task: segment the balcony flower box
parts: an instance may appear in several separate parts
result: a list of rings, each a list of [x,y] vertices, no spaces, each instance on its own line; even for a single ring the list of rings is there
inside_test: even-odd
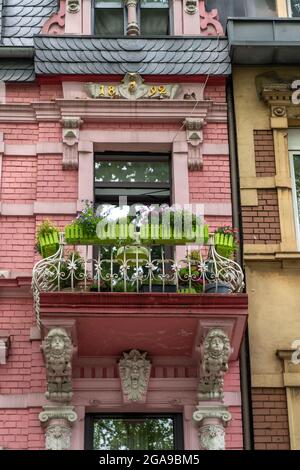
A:
[[[234,236],[231,234],[215,233],[214,240],[215,248],[218,254],[223,257],[228,258],[234,253],[236,247],[235,244]]]
[[[146,244],[149,243],[161,243],[179,245],[184,245],[188,243],[193,243],[199,241],[204,244],[208,242],[209,236],[209,229],[207,225],[204,225],[193,227],[189,231],[185,232],[180,228],[173,227],[169,225],[155,224],[146,224],[141,226],[140,231],[140,241]]]
[[[59,233],[54,231],[55,232],[43,235],[38,236],[38,242],[39,248],[41,255],[45,258],[49,257],[53,255],[58,251],[59,247]]]
[[[125,261],[128,266],[134,266],[139,265],[137,266],[145,265],[149,260],[149,251],[146,247],[136,246],[122,246],[117,250],[116,259],[120,264],[124,264]]]

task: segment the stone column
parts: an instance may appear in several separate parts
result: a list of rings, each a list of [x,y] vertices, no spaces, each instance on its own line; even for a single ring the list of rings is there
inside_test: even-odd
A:
[[[137,6],[138,0],[124,0],[125,6],[126,4],[128,14],[127,31],[127,35],[132,36],[136,36],[140,34],[139,26],[137,22]]]
[[[225,450],[225,428],[231,420],[231,415],[225,406],[201,406],[199,405],[193,415],[193,419],[199,424],[199,436],[200,446],[202,450]]]
[[[77,415],[73,406],[65,406],[44,406],[42,411],[39,415],[39,419],[45,429],[45,446],[46,450],[68,450],[71,448],[72,426],[77,419]]]

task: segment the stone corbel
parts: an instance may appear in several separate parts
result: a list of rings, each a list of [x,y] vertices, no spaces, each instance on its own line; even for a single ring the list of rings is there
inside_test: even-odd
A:
[[[222,401],[224,396],[224,375],[228,370],[228,364],[232,349],[228,335],[224,331],[223,329],[215,327],[209,330],[200,349],[202,358],[200,373],[200,379],[198,389],[198,397],[199,401],[217,400]]]
[[[199,405],[193,415],[194,420],[199,426],[199,436],[200,448],[203,450],[225,450],[225,428],[231,420],[231,415],[227,408],[223,405],[207,406],[203,406]]]
[[[80,117],[65,117],[60,121],[63,127],[62,131],[63,151],[63,158],[62,165],[64,170],[78,170],[78,151],[79,131],[80,127],[83,123]]]
[[[60,0],[60,7],[58,12],[53,14],[50,18],[47,19],[42,28],[42,34],[50,34],[48,35],[57,34],[64,34],[65,30],[65,24],[66,4],[66,0]]]
[[[70,337],[64,328],[55,327],[50,329],[42,344],[42,348],[44,355],[46,367],[47,390],[45,394],[46,398],[52,401],[65,402],[69,402],[72,397],[72,357],[75,350]]]
[[[144,403],[146,400],[146,396],[150,377],[151,367],[150,361],[146,358],[147,354],[146,352],[141,352],[137,350],[132,350],[129,352],[124,352],[123,356],[120,360],[118,365],[123,395],[123,399],[125,403],[135,402]]]
[[[7,363],[8,355],[10,347],[10,337],[8,336],[6,337],[0,337],[0,365],[3,365]]]
[[[200,118],[201,119],[191,118],[187,118],[184,122],[186,129],[187,140],[188,146],[188,166],[189,170],[194,171],[202,169],[203,163],[202,151],[203,137],[203,125],[205,124],[205,120]]]
[[[68,450],[71,448],[72,426],[77,419],[77,415],[73,406],[44,406],[42,411],[39,415],[39,419],[45,430],[45,446],[46,450]]]
[[[139,26],[137,20],[137,6],[138,0],[124,0],[124,2],[127,8],[127,26],[126,31],[128,36],[136,36],[140,34]]]

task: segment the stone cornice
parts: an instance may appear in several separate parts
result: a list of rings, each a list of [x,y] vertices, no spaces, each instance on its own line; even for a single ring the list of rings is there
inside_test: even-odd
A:
[[[205,100],[197,102],[193,100],[149,101],[150,100],[129,101],[116,99],[114,100],[98,100],[94,99],[86,100],[74,100],[58,99],[50,102],[37,102],[29,104],[6,104],[0,105],[0,122],[24,122],[57,121],[70,116],[77,116],[87,121],[105,121],[109,122],[116,121],[127,121],[139,119],[143,121],[172,122],[176,121],[183,122],[186,118],[192,114],[193,118],[205,118],[207,122],[227,122],[227,103],[214,103],[210,100]]]

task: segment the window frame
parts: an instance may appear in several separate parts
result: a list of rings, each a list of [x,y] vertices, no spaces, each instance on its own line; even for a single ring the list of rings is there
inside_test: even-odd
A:
[[[169,4],[168,11],[169,9],[169,31],[167,37],[173,35],[174,28],[173,13],[173,4],[172,0],[168,0]],[[127,37],[126,31],[128,22],[128,17],[126,5],[124,4],[123,0],[121,0],[122,7],[123,11],[123,25],[124,23],[123,32],[123,37]],[[97,36],[102,37],[101,35],[96,35],[95,30],[95,23],[96,19],[95,10],[100,9],[105,7],[96,7],[96,0],[93,0],[92,17],[93,35]],[[147,9],[156,9],[153,7],[141,7],[140,0],[137,5],[137,21],[140,29],[141,22],[140,18],[140,14],[141,8],[146,10]],[[147,37],[145,38],[154,37],[165,37],[165,35],[145,35],[139,34],[138,37]],[[113,34],[108,36],[102,36],[105,37],[120,37]],[[164,9],[166,7],[160,7]],[[118,7],[113,7],[116,8]]]
[[[290,169],[292,184],[292,191],[293,207],[294,217],[296,236],[297,245],[297,249],[300,250],[300,222],[299,213],[300,207],[298,202],[296,186],[296,177],[295,173],[294,156],[298,156],[298,154],[300,159],[300,144],[299,146],[299,150],[289,150],[289,159]]]
[[[287,9],[288,17],[290,18],[300,18],[300,14],[298,17],[295,16],[295,17],[292,15],[292,11],[291,0],[287,0]]]
[[[156,419],[163,418],[169,418],[173,419],[174,427],[173,431],[174,441],[174,450],[184,450],[183,414],[177,412],[171,413],[164,412],[158,413],[141,412],[118,413],[101,413],[97,412],[95,413],[87,413],[85,416],[84,448],[84,450],[96,450],[93,447],[93,422],[98,419],[104,418],[129,419],[134,419],[141,418],[139,419],[150,418]]]

